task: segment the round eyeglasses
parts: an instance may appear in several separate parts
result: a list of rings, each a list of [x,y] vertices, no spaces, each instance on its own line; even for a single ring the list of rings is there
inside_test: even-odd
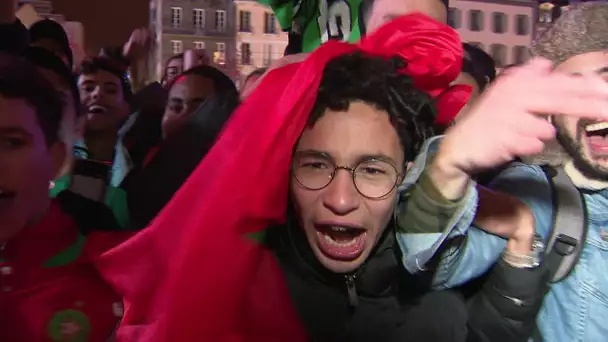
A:
[[[337,166],[332,160],[325,156],[316,154],[296,154],[293,159],[292,164],[292,172],[298,184],[307,189],[312,190],[320,190],[328,186],[336,176],[338,170],[342,169],[348,171],[352,176],[354,185],[358,192],[363,196],[372,199],[378,199],[387,196],[397,185],[400,175],[396,167],[391,163],[383,160],[375,159],[362,160],[353,167],[341,166]]]

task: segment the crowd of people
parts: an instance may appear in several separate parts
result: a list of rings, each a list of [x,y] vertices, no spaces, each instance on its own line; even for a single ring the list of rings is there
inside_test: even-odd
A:
[[[348,21],[330,22],[324,31],[318,24],[327,13],[315,9],[319,1],[263,1],[276,12],[282,27],[290,34],[285,57],[243,79],[240,89],[200,51],[188,50],[167,60],[161,82],[146,81],[144,69],[153,38],[146,29],[136,29],[123,47],[105,49],[75,66],[65,31],[53,20],[42,20],[27,28],[15,17],[15,0],[0,0],[0,342],[66,341],[435,341],[440,342],[605,341],[608,329],[603,319],[608,316],[608,215],[608,53],[608,3],[590,2],[573,5],[532,46],[533,60],[497,72],[492,58],[479,47],[461,42],[457,32],[446,24],[448,4],[445,0],[363,0]]]

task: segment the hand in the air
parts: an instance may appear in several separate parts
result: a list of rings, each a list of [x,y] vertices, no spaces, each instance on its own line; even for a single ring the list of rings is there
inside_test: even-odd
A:
[[[463,172],[469,175],[504,164],[517,156],[525,156],[541,152],[546,141],[554,138],[555,130],[551,123],[546,119],[546,115],[564,115],[597,119],[608,121],[608,84],[599,77],[591,77],[575,76],[552,71],[552,63],[548,60],[537,58],[522,66],[509,71],[506,75],[499,77],[496,81],[457,122],[447,133],[441,144],[440,151],[437,157],[443,165]]]

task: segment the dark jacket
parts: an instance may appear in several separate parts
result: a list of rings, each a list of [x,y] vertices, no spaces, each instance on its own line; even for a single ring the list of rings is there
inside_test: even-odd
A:
[[[142,168],[136,168],[126,177],[121,186],[127,193],[128,203],[132,226],[136,229],[144,229],[149,223],[169,201],[213,146],[221,128],[237,105],[237,99],[236,95],[230,100],[225,101],[214,98],[207,100],[179,132],[160,144],[158,151],[151,161]]]
[[[324,268],[317,260],[310,248],[303,231],[294,224],[281,227],[273,228],[268,234],[268,244],[275,253],[285,276],[296,309],[312,341],[325,342],[358,342],[381,341],[385,342],[448,341],[465,341],[467,331],[466,326],[467,314],[463,298],[457,292],[449,291],[428,293],[425,285],[405,271],[400,264],[400,255],[392,229],[388,229],[368,259],[355,273],[350,275],[336,274]]]
[[[548,289],[549,271],[542,265],[533,269],[527,269],[515,268],[500,260],[485,278],[481,289],[468,300],[469,324],[470,331],[469,336],[469,342],[523,342],[528,340],[535,330],[536,317],[542,305],[544,296]]]

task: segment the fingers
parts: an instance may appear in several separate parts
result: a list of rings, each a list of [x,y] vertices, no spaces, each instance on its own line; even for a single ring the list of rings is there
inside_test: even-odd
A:
[[[565,115],[608,120],[608,84],[598,76],[577,76],[561,73],[548,71],[549,62],[543,59],[535,59],[530,63],[511,72],[497,81],[496,89],[500,89],[500,96],[504,96],[520,103],[528,112],[538,114]]]
[[[543,151],[544,147],[544,142],[537,138],[533,137],[518,137],[518,144],[513,144],[510,149],[513,157],[518,156],[527,156],[537,154]]]
[[[532,136],[543,141],[552,140],[555,136],[555,127],[545,117],[528,115],[517,119],[518,122],[516,122],[518,129],[521,134],[525,136]]]

